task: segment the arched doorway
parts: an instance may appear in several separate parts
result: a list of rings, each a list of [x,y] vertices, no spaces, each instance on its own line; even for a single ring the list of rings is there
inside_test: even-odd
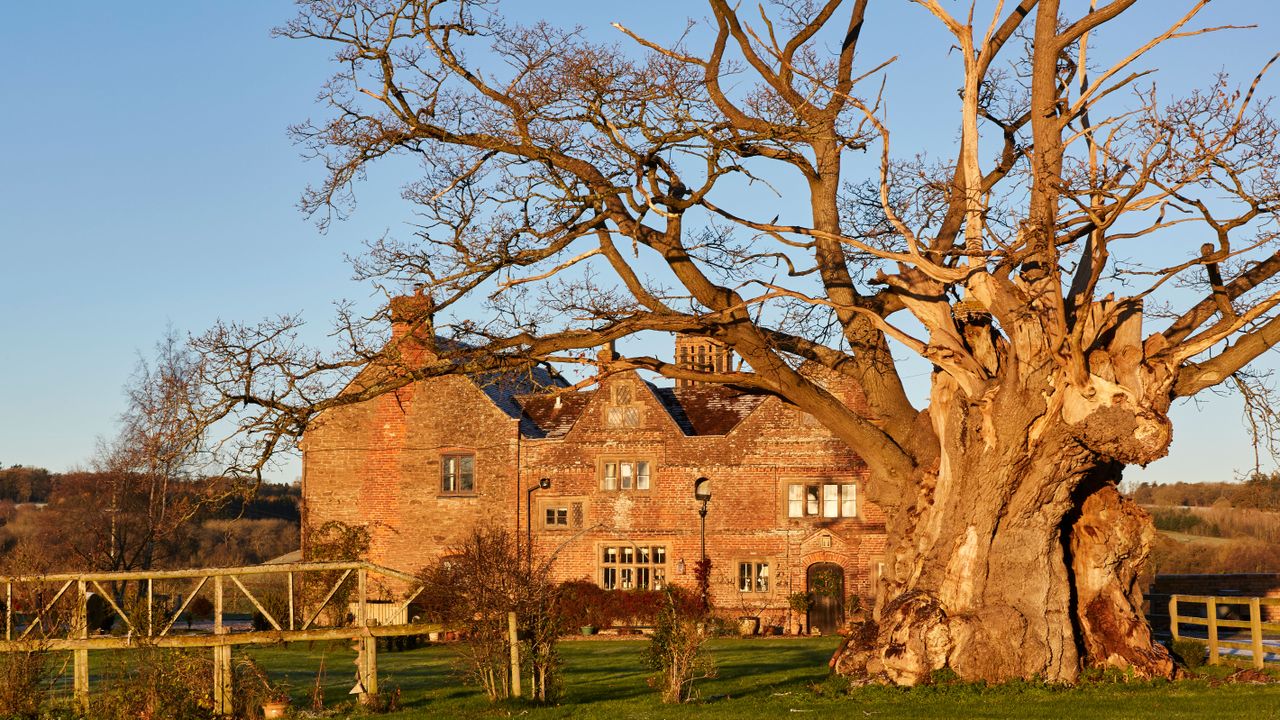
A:
[[[822,634],[833,634],[844,625],[844,567],[834,563],[815,563],[807,568],[806,587],[813,600],[808,613],[808,627],[820,630]]]

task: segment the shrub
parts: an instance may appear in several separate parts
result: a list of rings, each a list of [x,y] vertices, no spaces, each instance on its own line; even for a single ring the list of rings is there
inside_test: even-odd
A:
[[[372,539],[373,528],[383,527],[377,523],[354,525],[338,521],[329,521],[309,530],[305,558],[309,562],[345,562],[358,560],[368,555]],[[299,594],[303,598],[302,607],[314,610],[343,575],[341,570],[305,573],[301,579]],[[347,624],[349,614],[348,607],[356,586],[354,582],[344,582],[325,606],[325,624],[337,626]]]
[[[586,580],[574,580],[561,583],[559,590],[560,599],[559,606],[560,624],[568,631],[588,625],[599,628],[608,626],[612,619],[608,611],[606,596],[607,592],[594,583]]]
[[[50,691],[51,675],[47,652],[38,649],[0,654],[0,717],[7,718],[33,719],[40,716]]]
[[[687,593],[679,588],[668,587],[663,593],[663,604],[657,618],[655,632],[645,653],[646,663],[653,672],[649,680],[651,686],[658,688],[664,703],[681,703],[693,698],[694,684],[697,680],[714,677],[716,673],[714,664],[704,647],[709,635],[706,624],[708,616],[700,597],[687,597]]]
[[[606,592],[606,610],[612,623],[621,625],[638,626],[652,626],[656,623],[664,605],[664,595],[663,591],[645,590],[615,590]]]
[[[1175,660],[1187,668],[1193,670],[1203,666],[1207,658],[1208,649],[1206,644],[1197,640],[1184,638],[1172,642],[1169,648]]]
[[[207,651],[165,649],[146,647],[131,651],[112,654],[101,687],[95,691],[90,707],[90,718],[105,720],[205,720],[212,707],[212,659]]]
[[[511,648],[508,631],[508,613],[516,612],[521,637],[528,641],[522,649],[528,659],[534,679],[531,695],[541,701],[555,701],[559,691],[560,660],[554,644],[560,634],[559,586],[549,582],[550,562],[536,564],[519,553],[511,535],[499,527],[479,527],[471,533],[460,547],[420,573],[424,586],[417,605],[425,619],[462,631],[463,642],[457,644],[459,666],[465,678],[483,688],[492,702],[511,697],[509,665]]]

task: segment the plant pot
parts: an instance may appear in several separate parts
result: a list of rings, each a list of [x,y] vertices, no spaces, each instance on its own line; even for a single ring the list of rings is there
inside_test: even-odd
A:
[[[283,718],[287,715],[290,705],[288,701],[275,701],[262,704],[263,717],[267,720],[275,718]]]
[[[597,631],[596,627],[589,625],[580,627],[580,631],[583,636],[590,636],[595,635]]]
[[[431,642],[438,642],[440,639],[440,632],[428,632],[428,640]]]
[[[738,618],[739,626],[739,634],[742,636],[750,636],[754,635],[758,632],[760,621],[758,617],[744,616]]]

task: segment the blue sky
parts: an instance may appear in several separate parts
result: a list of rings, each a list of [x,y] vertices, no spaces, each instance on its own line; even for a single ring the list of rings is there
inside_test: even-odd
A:
[[[0,461],[66,470],[89,459],[97,436],[110,435],[123,403],[121,389],[137,360],[169,327],[197,333],[219,319],[250,321],[273,314],[302,311],[321,341],[335,299],[376,302],[370,287],[352,282],[342,254],[359,250],[360,240],[404,229],[407,213],[398,196],[399,177],[376,171],[358,191],[360,206],[354,217],[322,234],[295,207],[302,188],[320,178],[320,167],[306,162],[286,136],[287,125],[324,114],[314,95],[330,71],[326,47],[269,37],[269,29],[292,16],[292,4],[283,0],[100,3],[75,0],[56,4],[10,3],[0,30],[0,97],[5,98],[0,123]],[[1248,467],[1253,459],[1236,404],[1211,398],[1175,408],[1175,440],[1171,456],[1129,476],[1141,480],[1220,480]],[[1189,41],[1154,58],[1164,83],[1201,83],[1223,66],[1250,74],[1280,48],[1280,12],[1268,1],[1215,3],[1209,22],[1259,23],[1262,28]],[[902,0],[872,3],[901,33],[877,32],[865,45],[866,58],[903,54],[889,75],[901,87],[935,83],[953,98],[955,57],[948,59],[936,22]],[[683,2],[609,3],[573,2],[508,2],[514,16],[582,24],[594,37],[614,37],[607,23],[616,20],[646,35],[669,36],[684,25],[670,20],[703,10]],[[924,120],[935,108],[912,106],[906,97],[890,109],[900,153],[935,130]],[[1143,12],[1163,12],[1185,3],[1147,3]],[[276,477],[293,480],[297,466],[289,463]],[[1262,92],[1277,95],[1280,80],[1270,78]]]

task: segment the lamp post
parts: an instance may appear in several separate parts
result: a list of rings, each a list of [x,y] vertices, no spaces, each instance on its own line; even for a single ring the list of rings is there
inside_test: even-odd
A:
[[[542,489],[548,489],[551,485],[551,479],[544,477],[538,480],[538,484],[528,488],[526,495],[526,551],[528,554],[528,562],[530,569],[532,562],[532,528],[531,499],[533,492]]]
[[[700,518],[701,562],[699,566],[700,572],[707,572],[706,564],[707,560],[706,543],[706,519],[709,502],[711,498],[710,480],[706,477],[700,477],[695,480],[694,495],[695,499],[702,502],[698,512]],[[706,585],[702,578],[698,578],[701,590],[703,607],[707,607]]]

